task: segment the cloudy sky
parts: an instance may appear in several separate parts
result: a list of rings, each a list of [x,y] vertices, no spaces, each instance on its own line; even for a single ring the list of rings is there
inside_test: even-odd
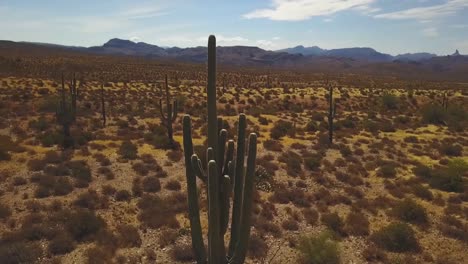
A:
[[[459,49],[461,53],[468,54],[468,0],[234,0],[229,2],[220,0],[191,0],[151,1],[109,0],[105,1],[91,0],[0,0],[0,39],[8,40],[42,42],[81,46],[101,45],[108,40],[115,37],[145,42],[162,46],[177,46],[182,47],[206,45],[208,34],[216,34],[219,45],[251,45],[273,50],[299,45],[310,46],[316,45],[326,49],[348,47],[372,47],[382,52],[393,54],[422,51],[433,52],[441,55],[450,54]]]

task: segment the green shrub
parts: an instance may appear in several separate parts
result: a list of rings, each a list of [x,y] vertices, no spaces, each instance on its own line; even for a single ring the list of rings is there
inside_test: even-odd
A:
[[[419,164],[414,168],[413,167],[413,172],[416,176],[421,177],[426,179],[430,179],[432,175],[432,171],[433,172],[431,168],[425,165]]]
[[[413,200],[407,198],[397,204],[392,210],[393,214],[401,220],[407,222],[417,224],[428,224],[428,217],[425,208],[420,205]]]
[[[270,132],[271,132],[271,138],[275,139],[279,139],[289,134],[289,135],[294,134],[294,129],[292,123],[286,121],[280,120],[275,123]]]
[[[117,229],[119,236],[119,243],[121,247],[127,248],[136,247],[140,247],[142,243],[138,230],[136,227],[129,225],[118,225]]]
[[[98,216],[93,212],[86,209],[78,210],[71,212],[66,222],[66,228],[70,233],[74,239],[78,241],[82,241],[96,234],[105,227],[105,223],[103,219],[99,216]]]
[[[448,115],[444,108],[439,104],[428,104],[424,106],[423,106],[421,110],[422,116],[422,121],[425,123],[439,125],[445,124],[448,117]]]
[[[382,102],[385,108],[388,109],[393,110],[398,108],[399,100],[400,99],[396,96],[391,94],[385,93],[382,98]]]
[[[136,145],[135,145],[130,141],[123,141],[119,149],[119,154],[125,159],[133,160],[137,158],[137,154],[138,150]]]
[[[322,156],[320,155],[312,155],[314,156],[309,156],[304,158],[304,162],[305,168],[306,168],[312,171],[316,170],[320,167]]]
[[[379,170],[378,174],[383,177],[388,178],[394,178],[396,175],[397,174],[396,167],[395,165],[390,163],[385,163],[387,164],[382,165]]]
[[[299,262],[305,264],[337,264],[341,263],[340,256],[340,251],[338,245],[336,241],[334,241],[332,233],[327,231],[325,231],[317,235],[310,235],[302,237],[299,242],[298,248],[301,254]]]
[[[461,156],[462,154],[463,149],[461,145],[455,144],[443,144],[440,148],[439,150],[441,154],[449,156]]]
[[[381,248],[385,249],[392,252],[404,252],[419,251],[420,247],[413,230],[408,224],[402,223],[394,222],[382,228],[378,231],[372,234],[370,238],[375,244]]]
[[[464,175],[468,170],[468,163],[461,159],[454,159],[449,161],[448,167],[435,170],[429,182],[431,187],[439,189],[444,191],[451,192],[463,192],[465,188]]]
[[[87,161],[81,160],[75,160],[68,162],[68,164],[67,164],[71,171],[71,176],[74,178],[79,181],[86,182],[91,182],[92,180],[92,176],[91,171],[86,162]]]

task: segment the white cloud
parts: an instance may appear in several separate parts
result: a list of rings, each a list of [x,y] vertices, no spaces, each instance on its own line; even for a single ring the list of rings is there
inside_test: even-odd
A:
[[[399,20],[412,19],[425,20],[452,15],[462,10],[468,6],[468,0],[447,0],[445,3],[431,6],[411,8],[409,9],[392,12],[379,14],[374,16],[375,18],[379,18]]]
[[[147,6],[143,6],[133,7],[124,11],[122,11],[119,15],[124,17],[128,19],[139,19],[150,18],[163,15],[166,14],[164,10],[161,7],[157,6],[149,5]]]
[[[280,40],[282,38],[278,37],[274,37],[271,39],[276,40]]]
[[[129,39],[133,42],[140,42],[141,39],[139,37],[135,36],[134,36]]]
[[[331,18],[327,18],[323,20],[323,21],[328,23],[333,21],[333,19]]]
[[[363,9],[371,10],[370,4],[374,3],[376,0],[273,0],[272,6],[271,8],[259,9],[243,15],[243,17],[248,19],[261,18],[267,18],[272,20],[287,21],[296,21],[305,20],[315,16],[330,15],[341,11],[358,8]]]
[[[216,35],[217,45],[226,46],[246,45],[249,43],[249,40],[245,38],[240,36],[236,36],[230,37],[222,35]],[[203,43],[207,42],[207,36],[203,36],[198,38],[197,37],[198,42],[203,42]]]
[[[422,34],[427,37],[438,37],[439,35],[438,29],[434,27],[429,27],[431,28],[427,28],[423,29]]]

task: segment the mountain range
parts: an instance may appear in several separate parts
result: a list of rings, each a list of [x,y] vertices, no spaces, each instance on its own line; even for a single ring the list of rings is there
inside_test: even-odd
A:
[[[439,56],[429,53],[419,53],[403,54],[395,56],[379,52],[371,48],[348,48],[327,50],[316,46],[312,47],[299,46],[292,48],[275,51],[264,50],[258,47],[242,46],[227,46],[217,48],[217,59],[219,64],[244,67],[271,67],[287,69],[296,69],[311,72],[354,73],[376,75],[388,75],[412,78],[424,78],[468,81],[468,56],[462,55],[457,51],[453,55]],[[85,47],[67,46],[43,43],[0,41],[0,58],[16,58],[31,55],[35,57],[40,56],[45,57],[55,54],[61,56],[72,53],[77,54],[124,56],[151,59],[196,63],[206,63],[207,47],[194,47],[184,48],[172,47],[168,48],[146,43],[115,38],[110,40],[101,46]]]
[[[366,47],[359,47],[335,49],[326,50],[316,46],[310,47],[299,46],[275,51],[268,51],[257,47],[241,46],[233,46],[229,47],[219,47],[218,52],[219,56],[222,60],[231,64],[243,64],[248,61],[259,63],[270,63],[275,65],[278,60],[301,63],[305,58],[313,56],[318,57],[327,57],[356,60],[366,62],[375,62],[410,61],[417,62],[437,57],[437,54],[427,53],[408,53],[395,56],[379,52],[374,49]],[[85,47],[79,47],[61,46],[52,44],[34,43],[40,45],[45,45],[99,54],[141,56],[154,58],[161,57],[173,58],[188,61],[198,62],[204,60],[206,56],[206,47],[200,47],[181,48],[175,47],[168,48],[142,42],[135,42],[128,40],[115,38],[110,40],[101,46]],[[458,51],[453,55],[459,55]]]

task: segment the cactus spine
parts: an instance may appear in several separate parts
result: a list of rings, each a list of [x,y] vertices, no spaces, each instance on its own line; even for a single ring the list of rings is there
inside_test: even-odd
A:
[[[166,73],[165,78],[165,90],[166,94],[165,95],[166,106],[167,116],[164,112],[162,99],[160,99],[159,104],[161,120],[161,122],[166,128],[168,135],[169,143],[171,147],[174,147],[173,131],[173,127],[172,126],[177,117],[177,102],[175,99],[171,105],[170,100],[170,95],[169,91],[168,78]],[[161,94],[162,96],[162,92],[161,90]]]
[[[334,128],[333,124],[336,113],[336,102],[333,98],[333,88],[331,84],[328,84],[329,95],[328,98],[329,109],[328,116],[329,144],[331,145],[333,142],[333,132]]]
[[[191,119],[189,115],[185,115],[183,119],[183,140],[186,170],[188,196],[189,218],[191,226],[192,245],[197,263],[220,264],[241,264],[245,261],[251,225],[252,198],[254,185],[256,150],[257,146],[257,136],[253,133],[249,135],[247,164],[245,168],[245,138],[246,118],[244,114],[239,115],[237,153],[234,159],[235,144],[233,140],[227,140],[227,130],[221,129],[222,119],[218,119],[216,112],[216,40],[214,36],[210,36],[208,46],[208,80],[207,89],[208,131],[207,170],[205,174],[200,160],[197,155],[193,153],[193,147],[191,129]],[[206,251],[203,241],[199,210],[196,179],[197,177],[207,182],[208,200],[208,251]],[[234,188],[231,228],[231,236],[227,253],[224,240],[224,236],[227,231],[229,223],[230,198]]]
[[[62,145],[65,149],[73,146],[73,139],[70,133],[70,126],[75,122],[76,118],[76,101],[77,93],[75,76],[70,84],[70,101],[67,100],[65,90],[65,82],[64,77],[62,72],[61,81],[61,94],[60,101],[58,104],[56,114],[57,123],[62,126],[63,132],[63,140]]]

